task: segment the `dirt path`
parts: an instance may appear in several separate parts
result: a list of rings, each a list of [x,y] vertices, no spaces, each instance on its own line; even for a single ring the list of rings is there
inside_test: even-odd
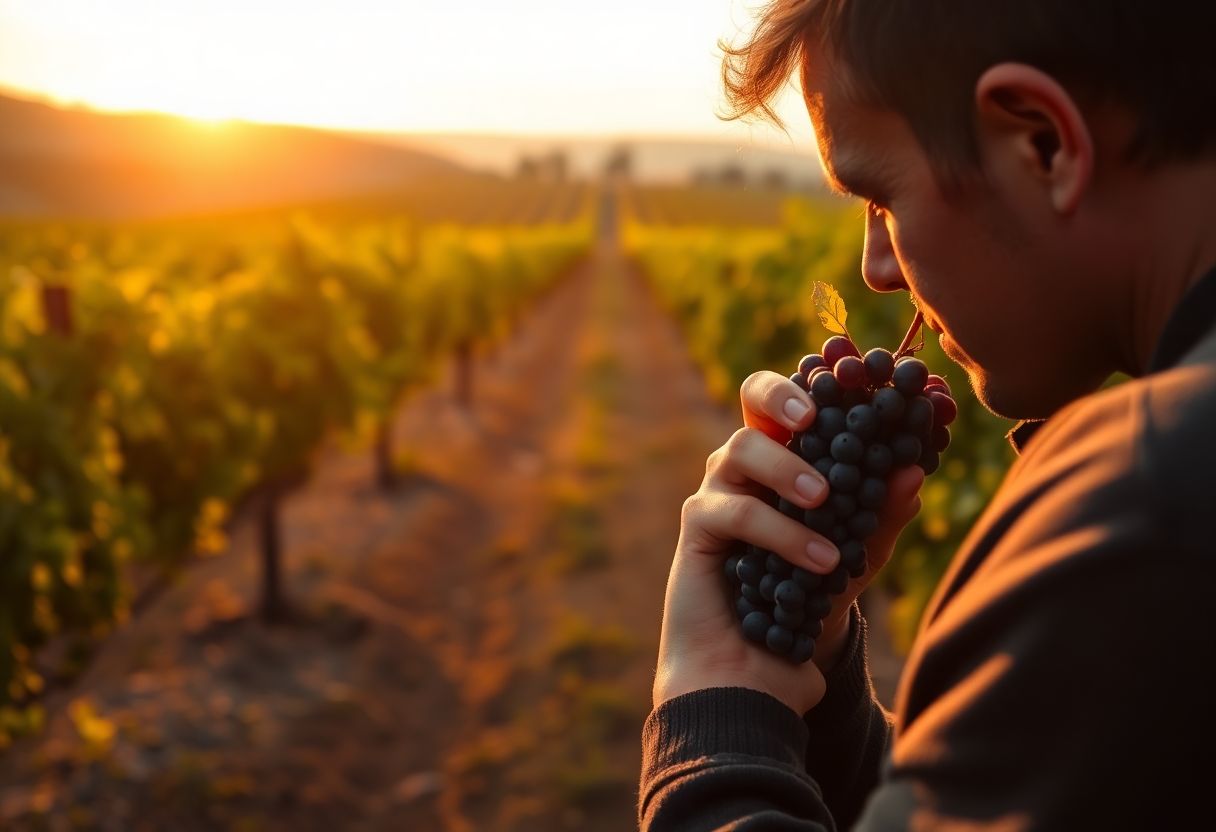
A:
[[[0,764],[0,827],[21,829],[620,830],[633,827],[640,724],[647,711],[663,590],[681,502],[699,482],[706,455],[734,430],[735,416],[710,402],[670,320],[660,312],[614,242],[610,209],[596,251],[534,310],[516,338],[478,364],[473,412],[458,409],[445,382],[403,407],[394,428],[408,476],[392,495],[373,489],[370,454],[329,453],[311,482],[290,500],[284,519],[289,595],[306,615],[295,625],[267,629],[246,616],[257,590],[252,529],[238,529],[228,554],[194,568],[152,608],[110,640],[76,688],[49,702],[46,736],[16,747]],[[880,688],[889,697],[892,670],[879,658]]]

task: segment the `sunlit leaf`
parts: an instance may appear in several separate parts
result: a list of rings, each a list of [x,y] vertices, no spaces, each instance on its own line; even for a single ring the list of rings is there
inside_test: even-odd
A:
[[[847,312],[844,301],[838,291],[829,284],[817,280],[812,287],[812,298],[819,320],[826,329],[834,334],[848,335],[846,326]]]

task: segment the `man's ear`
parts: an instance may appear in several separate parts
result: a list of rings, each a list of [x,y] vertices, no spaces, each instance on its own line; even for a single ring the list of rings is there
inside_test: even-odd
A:
[[[977,81],[975,91],[980,144],[986,160],[1028,175],[1041,184],[1054,209],[1062,215],[1074,212],[1092,177],[1094,161],[1093,143],[1089,128],[1073,98],[1058,82],[1042,71],[1024,64],[1003,63],[989,67]]]

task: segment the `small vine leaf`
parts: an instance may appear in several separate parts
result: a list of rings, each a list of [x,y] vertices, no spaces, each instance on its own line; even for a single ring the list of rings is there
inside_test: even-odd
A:
[[[821,281],[815,281],[812,290],[812,298],[819,320],[826,329],[833,333],[847,336],[846,322],[847,312],[844,301],[838,291],[829,284]]]

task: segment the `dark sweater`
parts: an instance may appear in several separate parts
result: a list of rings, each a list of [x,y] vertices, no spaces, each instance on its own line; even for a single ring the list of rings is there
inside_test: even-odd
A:
[[[1209,756],[1216,734],[1204,711],[1216,644],[1216,269],[1189,291],[1166,327],[1147,375],[1077,401],[1034,430],[1003,484],[953,560],[925,613],[897,690],[894,715],[884,712],[874,695],[865,661],[865,623],[854,605],[847,651],[828,678],[827,695],[803,720],[769,695],[740,688],[702,690],[673,699],[653,711],[645,724],[639,816],[645,830],[883,830],[906,829],[1180,830],[1210,828],[1210,798],[1201,788],[1216,772]],[[1010,436],[1024,440],[1035,426],[1027,425]]]

